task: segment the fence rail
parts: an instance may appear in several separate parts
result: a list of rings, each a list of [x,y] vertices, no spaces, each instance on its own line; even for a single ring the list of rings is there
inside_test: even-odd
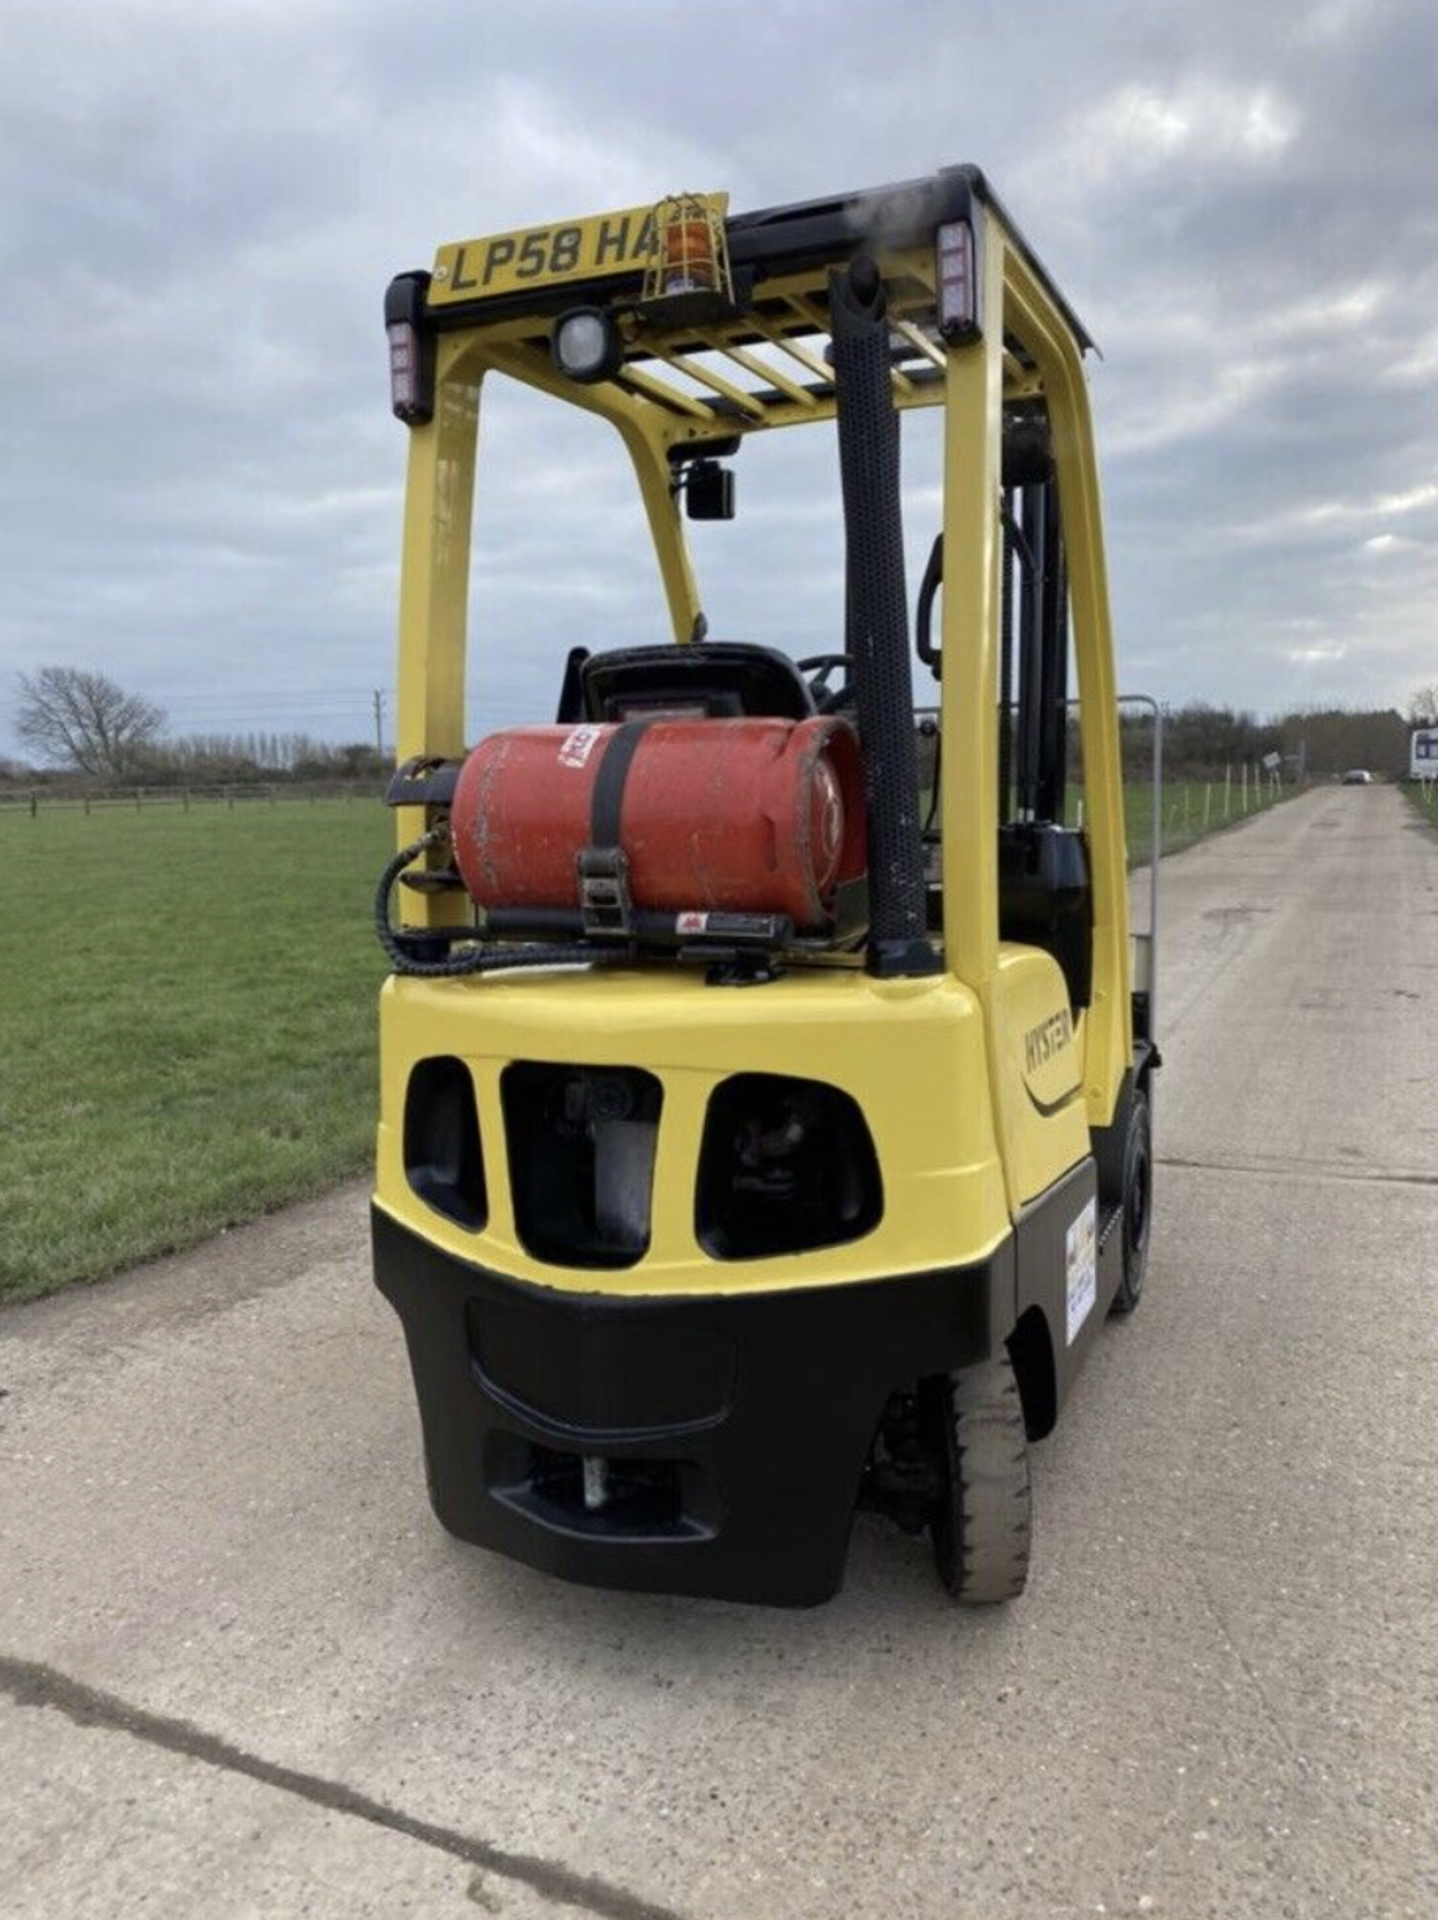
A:
[[[301,801],[315,804],[325,800],[383,800],[383,784],[373,780],[315,782],[251,782],[186,786],[158,786],[127,788],[77,788],[58,784],[23,788],[0,789],[0,815],[22,813],[35,818],[41,811],[64,810],[90,812],[120,809],[141,811],[158,806],[178,807],[187,812],[193,807],[251,805]]]

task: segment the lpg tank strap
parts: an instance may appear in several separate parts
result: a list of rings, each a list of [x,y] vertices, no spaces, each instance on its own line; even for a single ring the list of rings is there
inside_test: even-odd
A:
[[[621,844],[621,815],[624,791],[630,769],[639,745],[657,716],[624,721],[610,738],[597,772],[591,798],[591,846],[596,849],[618,849]]]
[[[576,854],[576,869],[583,930],[589,938],[629,940],[633,933],[633,909],[628,882],[628,862],[621,843],[621,818],[625,786],[637,749],[656,716],[623,722],[610,737],[597,771],[591,796],[590,845]]]

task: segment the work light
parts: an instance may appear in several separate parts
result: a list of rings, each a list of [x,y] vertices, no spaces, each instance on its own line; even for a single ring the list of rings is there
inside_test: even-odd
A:
[[[623,361],[623,344],[614,321],[608,313],[597,307],[577,307],[561,315],[554,327],[551,339],[551,350],[556,365],[567,377],[586,384],[609,380],[619,371]]]

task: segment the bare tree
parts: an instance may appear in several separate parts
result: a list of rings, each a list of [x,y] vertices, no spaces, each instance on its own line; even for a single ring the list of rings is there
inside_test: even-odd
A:
[[[1431,682],[1414,690],[1410,697],[1409,716],[1414,725],[1425,726],[1438,726],[1438,682]]]
[[[133,775],[142,765],[145,752],[159,733],[167,716],[159,706],[126,691],[107,675],[63,666],[44,666],[32,675],[20,674],[16,731],[21,740],[50,761],[92,776],[116,779]]]

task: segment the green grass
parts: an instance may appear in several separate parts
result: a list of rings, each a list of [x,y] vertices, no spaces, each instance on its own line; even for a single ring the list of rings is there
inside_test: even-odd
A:
[[[1162,800],[1162,853],[1173,853],[1226,826],[1233,825],[1294,795],[1294,787],[1285,785],[1276,799],[1270,789],[1251,788],[1245,813],[1241,787],[1236,781],[1231,785],[1226,818],[1224,804],[1223,780],[1164,781]],[[1126,830],[1130,865],[1147,863],[1152,839],[1154,796],[1151,781],[1130,781],[1125,788]],[[1068,816],[1071,824],[1077,819],[1077,802],[1082,788],[1071,787],[1068,796]]]
[[[1229,812],[1223,812],[1223,780],[1164,780],[1163,785],[1163,852],[1175,852],[1226,826],[1232,826],[1295,796],[1295,787],[1281,787],[1276,796],[1271,787],[1251,787],[1245,813],[1241,787],[1235,780],[1229,791]],[[1128,786],[1124,793],[1129,819],[1129,859],[1146,860],[1154,823],[1154,796],[1149,784]]]
[[[384,965],[368,921],[372,886],[391,843],[391,818],[376,800],[97,810],[42,808],[37,817],[0,812],[0,854],[10,909],[0,927],[0,1298],[24,1299],[190,1243],[362,1169],[371,1153],[376,1103],[375,1000]]]

